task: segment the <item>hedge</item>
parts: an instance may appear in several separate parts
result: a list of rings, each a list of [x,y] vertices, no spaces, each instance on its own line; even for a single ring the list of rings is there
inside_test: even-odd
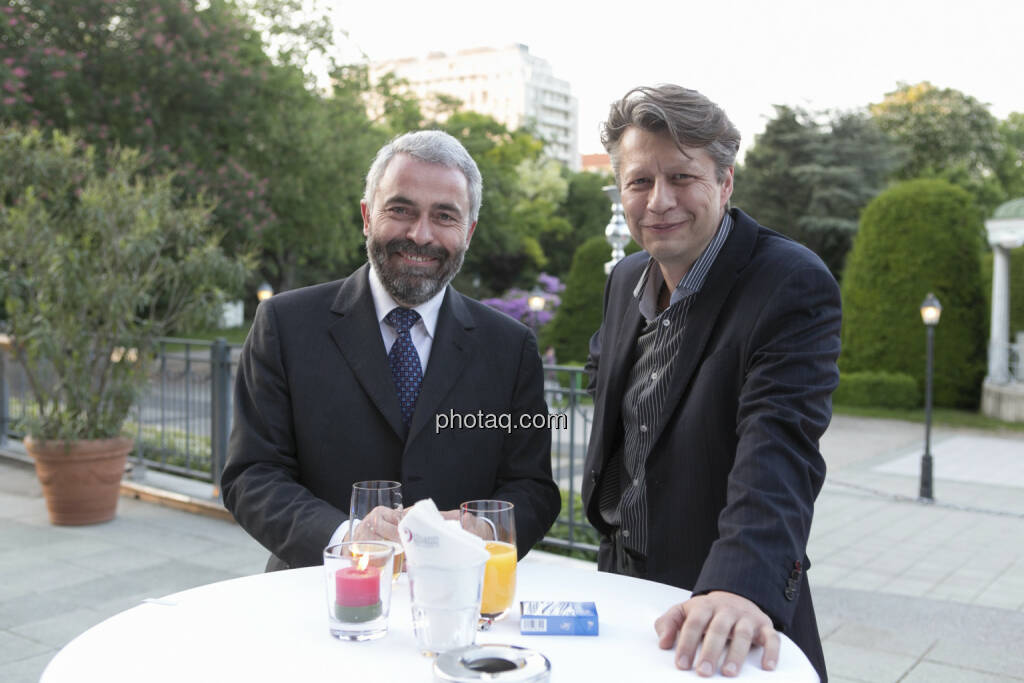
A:
[[[840,368],[843,373],[882,371],[911,374],[922,393],[924,385],[926,334],[918,310],[928,292],[934,292],[943,306],[941,321],[935,332],[934,405],[975,410],[985,370],[987,339],[985,300],[981,277],[981,256],[984,246],[982,225],[970,194],[946,181],[929,179],[903,182],[878,195],[865,209],[843,275],[842,288],[844,315]]]
[[[571,361],[583,362],[588,356],[589,340],[601,325],[604,287],[607,280],[603,265],[611,258],[611,248],[604,236],[595,236],[585,241],[576,249],[560,305],[553,319],[541,330],[540,347],[553,346],[560,363]],[[637,252],[639,248],[632,240],[625,249],[626,254]]]
[[[894,373],[877,371],[867,371],[841,374],[839,385],[833,395],[833,403],[838,405],[868,407],[913,409],[922,406],[922,395],[914,378],[905,373]]]

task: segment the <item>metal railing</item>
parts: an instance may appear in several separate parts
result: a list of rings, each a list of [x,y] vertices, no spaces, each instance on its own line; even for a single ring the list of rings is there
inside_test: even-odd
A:
[[[131,413],[124,429],[135,437],[136,445],[131,458],[132,478],[143,479],[147,469],[169,473],[212,484],[218,492],[226,455],[232,417],[231,395],[240,347],[221,340],[213,341],[161,337],[146,389]],[[552,470],[563,496],[562,512],[542,544],[550,549],[559,549],[591,560],[597,555],[597,533],[587,521],[579,497],[586,447],[591,427],[592,405],[585,391],[585,375],[579,366],[545,366],[545,392],[550,414],[566,416],[552,421]],[[20,365],[0,346],[0,445],[6,437],[22,438],[24,421],[32,407],[29,387]]]

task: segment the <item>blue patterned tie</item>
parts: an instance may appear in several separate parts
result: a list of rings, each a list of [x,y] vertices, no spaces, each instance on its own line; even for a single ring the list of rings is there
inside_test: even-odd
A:
[[[405,425],[409,425],[418,395],[422,378],[422,371],[419,354],[411,338],[410,329],[421,317],[415,310],[396,307],[386,315],[385,321],[395,329],[397,337],[389,353],[388,358],[398,396]]]

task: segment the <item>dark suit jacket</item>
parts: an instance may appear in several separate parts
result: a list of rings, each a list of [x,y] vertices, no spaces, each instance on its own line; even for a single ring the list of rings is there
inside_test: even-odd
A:
[[[751,599],[804,650],[824,680],[825,668],[805,571],[809,565],[805,552],[815,499],[824,481],[825,465],[817,445],[831,418],[831,393],[837,385],[841,311],[838,285],[820,259],[806,248],[762,226],[741,211],[733,209],[734,226],[687,315],[682,343],[647,462],[648,536],[647,578],[692,590],[696,595],[722,589]],[[623,259],[611,273],[606,287],[603,324],[591,341],[591,387],[595,395],[594,425],[588,451],[582,493],[589,519],[603,533],[610,533],[598,510],[598,485],[613,453],[621,449],[621,407],[642,319],[633,291],[649,256],[642,252]]]
[[[515,504],[517,543],[522,555],[543,536],[560,512],[560,494],[551,477],[549,429],[435,429],[435,414],[512,414],[546,414],[541,363],[533,334],[521,324],[448,288],[441,306],[430,357],[407,437],[368,283],[368,265],[346,279],[278,294],[260,304],[240,359],[234,397],[234,421],[222,483],[224,503],[243,527],[274,554],[267,569],[321,565],[322,551],[337,527],[347,518],[352,484],[360,480],[387,479],[402,481],[405,506],[430,496],[441,509],[456,509],[465,500],[495,498]]]

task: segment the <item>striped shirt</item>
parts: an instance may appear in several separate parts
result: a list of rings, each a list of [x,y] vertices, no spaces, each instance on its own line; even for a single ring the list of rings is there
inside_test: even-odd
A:
[[[647,505],[646,460],[653,446],[652,436],[655,432],[684,335],[687,313],[732,228],[733,218],[726,212],[718,230],[707,247],[672,293],[669,307],[659,313],[657,309],[658,297],[664,281],[661,271],[654,260],[650,259],[633,292],[645,321],[637,337],[636,360],[630,372],[621,407],[623,442],[621,462],[610,461],[601,485],[600,504],[602,515],[607,522],[620,528],[624,546],[638,555],[646,556],[648,512]]]

